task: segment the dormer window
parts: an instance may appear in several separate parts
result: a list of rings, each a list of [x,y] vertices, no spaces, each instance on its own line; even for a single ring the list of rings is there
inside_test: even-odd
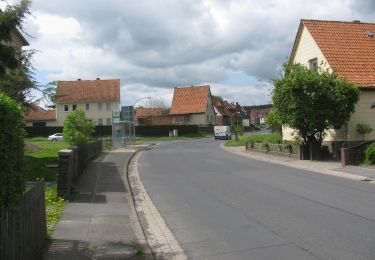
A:
[[[309,62],[309,69],[316,72],[318,71],[318,62],[317,58],[312,58],[314,59],[310,59]]]

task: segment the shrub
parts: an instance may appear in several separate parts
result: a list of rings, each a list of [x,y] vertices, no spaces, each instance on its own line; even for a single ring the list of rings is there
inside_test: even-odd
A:
[[[361,135],[362,137],[362,139],[363,141],[366,134],[370,134],[373,130],[368,124],[363,123],[359,123],[356,125],[356,129],[357,133]]]
[[[371,165],[369,164],[375,164],[375,143],[372,144],[366,149],[365,154],[365,164]]]
[[[78,146],[88,142],[92,137],[95,127],[91,121],[87,119],[83,110],[77,110],[70,113],[66,118],[64,122],[63,136],[65,141],[69,144]]]
[[[2,127],[0,127],[0,204],[0,208],[5,207],[12,207],[17,202],[19,197],[24,191],[25,185],[22,173],[24,145],[23,134],[24,136],[23,127],[23,115],[22,111],[15,101],[4,94],[0,93],[0,123]]]
[[[269,143],[265,141],[263,142],[262,143],[262,148],[266,150],[267,151],[269,151],[270,150]]]
[[[238,123],[235,127],[235,131],[241,136],[243,136],[244,130],[244,126],[239,124]]]

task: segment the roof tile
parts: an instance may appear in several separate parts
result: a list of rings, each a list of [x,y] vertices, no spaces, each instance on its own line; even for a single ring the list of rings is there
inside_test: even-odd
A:
[[[207,101],[210,94],[210,88],[209,84],[204,86],[196,86],[176,88],[174,90],[172,105],[170,111],[171,115],[183,114],[200,113],[205,113],[207,106]]]
[[[76,102],[99,101],[120,101],[120,80],[116,79],[117,80],[88,80],[66,81],[58,81],[56,93],[56,103],[71,102]]]
[[[364,87],[371,86],[375,86],[375,24],[371,23],[349,22],[326,21],[316,20],[302,20],[303,25],[306,27],[320,48],[331,67],[336,71],[338,76],[343,77],[353,83]]]

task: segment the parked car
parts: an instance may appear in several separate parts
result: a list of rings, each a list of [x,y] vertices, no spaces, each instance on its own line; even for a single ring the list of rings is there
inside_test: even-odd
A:
[[[62,141],[63,139],[63,134],[61,133],[56,133],[54,134],[49,136],[48,139],[50,141]]]
[[[229,126],[214,126],[214,136],[215,140],[220,139],[228,140],[231,139],[231,131]]]

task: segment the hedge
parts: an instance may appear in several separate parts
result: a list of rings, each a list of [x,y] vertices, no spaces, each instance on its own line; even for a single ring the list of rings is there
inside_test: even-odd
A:
[[[22,173],[23,164],[24,142],[23,137],[24,133],[23,128],[23,113],[21,109],[15,101],[4,94],[0,93],[0,123],[2,127],[0,127],[0,205],[0,209],[12,207],[16,204],[20,195],[24,192],[25,184]]]
[[[136,136],[168,136],[170,131],[174,129],[178,129],[179,135],[190,134],[194,134],[200,131],[212,131],[211,128],[201,128],[196,125],[140,125],[136,127]],[[63,133],[63,127],[51,126],[42,127],[38,127],[32,126],[34,127],[24,127],[28,137],[47,137],[50,135],[57,133]],[[96,126],[94,136],[112,136],[112,126]]]

